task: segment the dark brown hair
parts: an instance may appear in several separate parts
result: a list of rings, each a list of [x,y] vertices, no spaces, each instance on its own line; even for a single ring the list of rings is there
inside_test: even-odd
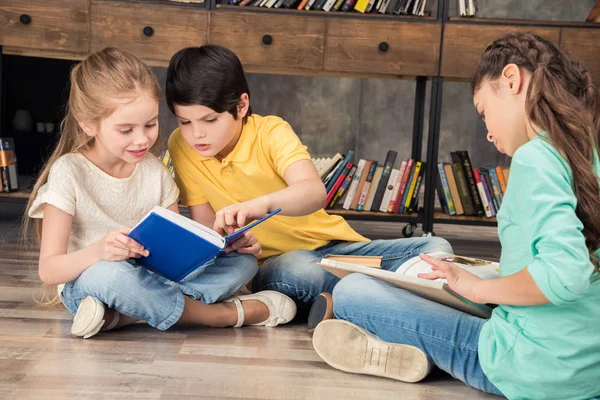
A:
[[[237,121],[238,117],[238,105],[241,97],[245,92],[250,98],[250,92],[242,65],[238,57],[230,49],[217,45],[206,45],[199,47],[191,47],[180,50],[170,60],[167,72],[166,87],[166,103],[173,114],[175,104],[184,106],[197,105],[206,106],[218,113],[229,112]],[[250,105],[242,120],[244,124],[252,113],[252,109]]]
[[[529,33],[510,33],[495,40],[485,51],[479,60],[472,78],[473,95],[485,81],[493,81],[499,78],[506,65],[513,64],[532,73],[532,77],[526,95],[525,111],[529,120],[547,133],[549,141],[565,159],[571,168],[573,177],[573,188],[577,201],[576,214],[583,224],[583,233],[586,239],[586,244],[596,273],[600,272],[599,259],[594,253],[600,246],[600,188],[599,179],[594,170],[594,154],[600,142],[600,103],[599,92],[594,86],[589,73],[577,62],[573,61],[560,49],[552,43],[536,35]]]

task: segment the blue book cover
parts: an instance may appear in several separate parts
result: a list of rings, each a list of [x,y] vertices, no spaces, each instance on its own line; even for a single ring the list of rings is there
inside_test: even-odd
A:
[[[224,252],[229,245],[242,237],[245,232],[281,211],[278,209],[264,217],[224,237],[213,230],[199,223],[167,209],[156,206],[127,234],[149,251],[149,256],[136,259],[137,263],[148,269],[173,281],[178,282],[200,266]]]

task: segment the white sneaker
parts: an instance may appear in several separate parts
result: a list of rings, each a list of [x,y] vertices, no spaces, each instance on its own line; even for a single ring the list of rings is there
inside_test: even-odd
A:
[[[72,324],[71,333],[75,336],[83,337],[85,339],[89,338],[101,331],[106,331],[114,328],[120,323],[120,314],[115,312],[115,317],[109,326],[104,327],[104,322],[105,306],[101,301],[91,296],[89,296],[82,300],[76,313]]]
[[[426,377],[430,370],[430,364],[424,352],[417,347],[407,345],[384,342],[360,327],[347,321],[331,319],[321,322],[316,327],[313,334],[313,347],[320,357],[328,364],[334,368],[351,373],[372,375],[399,380],[405,382],[417,382]]]
[[[223,302],[233,302],[236,306],[238,314],[238,320],[235,327],[240,327],[244,324],[245,318],[245,312],[242,305],[242,301],[256,300],[261,302],[266,305],[269,311],[269,318],[263,322],[252,325],[273,327],[290,322],[295,316],[297,311],[297,307],[292,299],[285,295],[275,291],[266,290],[253,294],[238,296],[233,296]]]

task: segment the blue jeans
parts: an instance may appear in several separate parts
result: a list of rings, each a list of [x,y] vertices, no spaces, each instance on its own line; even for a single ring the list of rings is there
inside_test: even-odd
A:
[[[262,265],[252,283],[253,291],[270,290],[275,290],[288,296],[301,305],[313,302],[318,295],[323,292],[332,293],[334,286],[341,280],[317,264],[326,254],[344,255],[383,256],[381,268],[387,270],[394,271],[404,262],[420,253],[425,253],[437,251],[452,252],[452,248],[446,240],[436,237],[428,238],[416,238],[389,240],[377,240],[370,242],[346,242],[334,241],[323,247],[312,251],[306,250],[296,250],[269,258]]]
[[[485,376],[478,359],[478,341],[481,329],[486,320],[459,311],[421,297],[375,278],[360,274],[351,274],[341,280],[333,292],[334,312],[336,318],[345,320],[360,326],[384,341],[415,346],[423,350],[431,363],[470,386],[488,393],[501,395],[500,391]]]
[[[138,265],[133,261],[123,261],[117,262],[101,261],[88,268],[76,279],[66,284],[62,292],[62,298],[65,305],[74,316],[81,300],[91,295],[120,313],[146,322],[157,329],[166,330],[178,321],[184,308],[184,295],[207,304],[213,304],[228,298],[251,280],[258,270],[257,259],[250,255],[244,255],[233,252],[213,259],[200,267],[178,282],[173,282]]]

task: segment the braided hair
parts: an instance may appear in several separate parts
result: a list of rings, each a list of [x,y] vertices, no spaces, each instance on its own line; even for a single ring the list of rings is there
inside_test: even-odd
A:
[[[583,224],[583,233],[586,239],[586,244],[596,273],[600,273],[599,259],[594,252],[600,248],[600,186],[598,177],[594,170],[594,153],[598,148],[600,140],[600,96],[588,71],[577,62],[573,61],[560,49],[552,43],[534,34],[520,32],[507,34],[495,40],[484,52],[479,60],[471,81],[474,95],[485,81],[493,81],[499,78],[506,65],[513,64],[530,72],[532,76],[526,95],[525,108],[526,115],[531,123],[547,132],[549,142],[556,148],[565,159],[572,170],[573,178],[573,189],[577,199],[576,214]]]

